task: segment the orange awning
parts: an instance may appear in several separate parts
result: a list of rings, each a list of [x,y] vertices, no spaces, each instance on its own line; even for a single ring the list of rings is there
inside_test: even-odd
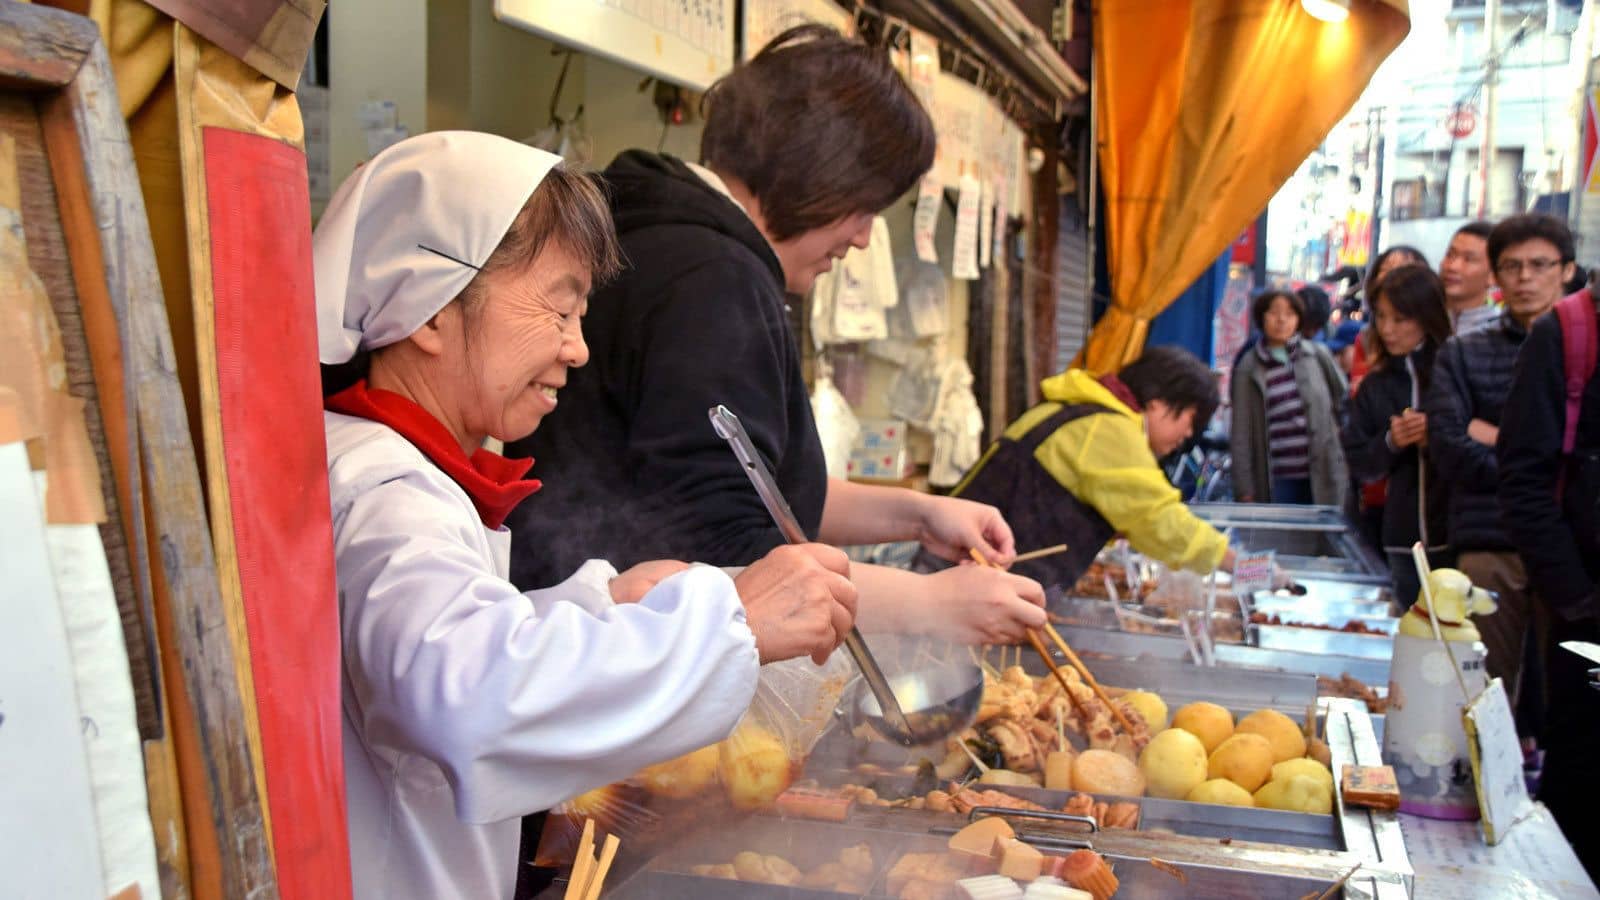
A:
[[[1349,17],[1341,23],[1323,23],[1305,12],[1298,0],[1102,0],[1095,5],[1094,40],[1100,159],[1106,202],[1112,305],[1093,331],[1082,361],[1093,371],[1114,371],[1141,354],[1150,320],[1172,302],[1265,207],[1271,197],[1354,104],[1379,65],[1410,31],[1407,0],[1351,0]]]

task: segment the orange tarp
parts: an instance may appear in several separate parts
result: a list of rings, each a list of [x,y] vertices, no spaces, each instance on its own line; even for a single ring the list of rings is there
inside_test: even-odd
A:
[[[1114,371],[1141,354],[1150,321],[1183,291],[1265,207],[1270,198],[1354,104],[1379,65],[1410,31],[1407,0],[1351,0],[1349,18],[1337,24],[1311,18],[1297,0],[1102,0],[1095,5],[1094,38],[1100,162],[1105,193],[1112,304],[1092,333],[1082,362],[1092,371]]]

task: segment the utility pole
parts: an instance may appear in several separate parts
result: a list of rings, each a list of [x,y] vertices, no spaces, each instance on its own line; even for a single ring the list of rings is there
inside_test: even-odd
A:
[[[1489,219],[1490,187],[1496,150],[1495,139],[1496,97],[1499,64],[1498,60],[1499,0],[1485,0],[1485,20],[1486,52],[1484,94],[1483,138],[1479,163],[1479,192],[1476,219]]]
[[[1368,122],[1369,132],[1369,145],[1375,149],[1375,162],[1373,168],[1373,197],[1369,225],[1369,265],[1376,260],[1380,250],[1381,224],[1381,213],[1384,195],[1385,159],[1386,150],[1384,120],[1385,107],[1377,107],[1369,112]]]

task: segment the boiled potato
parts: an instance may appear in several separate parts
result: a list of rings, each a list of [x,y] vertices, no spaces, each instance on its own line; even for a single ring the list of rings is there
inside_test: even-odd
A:
[[[1332,790],[1317,779],[1306,775],[1294,775],[1286,780],[1273,780],[1253,794],[1257,807],[1318,814],[1328,814],[1332,812]]]
[[[1216,704],[1205,702],[1195,702],[1182,707],[1172,718],[1172,727],[1187,731],[1199,738],[1208,753],[1212,752],[1234,733],[1234,722],[1231,712]]]
[[[1134,797],[1141,796],[1145,789],[1145,779],[1135,764],[1127,758],[1109,750],[1091,749],[1079,754],[1073,765],[1072,782],[1076,790],[1092,793]]]
[[[1125,694],[1122,699],[1129,702],[1145,721],[1151,733],[1157,733],[1168,728],[1168,710],[1165,701],[1157,694],[1141,690]]]
[[[1306,756],[1305,738],[1298,724],[1283,713],[1269,709],[1261,709],[1250,714],[1236,724],[1236,733],[1251,733],[1258,734],[1267,739],[1273,748],[1275,763]]]
[[[1208,779],[1224,778],[1251,792],[1261,787],[1269,778],[1274,760],[1270,743],[1258,734],[1245,733],[1234,735],[1222,743],[1211,755],[1208,762]]]
[[[1207,754],[1204,746],[1198,737],[1183,729],[1173,728],[1162,731],[1153,738],[1140,755],[1138,768],[1145,778],[1149,796],[1167,799],[1181,799],[1206,779],[1208,768]]]
[[[1223,778],[1216,778],[1204,782],[1196,787],[1185,797],[1187,801],[1245,807],[1253,807],[1255,803],[1252,794],[1233,782]]]
[[[777,737],[760,726],[747,723],[738,727],[730,737],[718,745],[719,755],[718,773],[732,805],[740,809],[759,809],[770,805],[793,782],[794,768],[784,743]]]
[[[1278,781],[1287,780],[1295,775],[1306,775],[1319,781],[1331,792],[1333,788],[1333,776],[1329,769],[1312,758],[1298,758],[1277,763],[1272,767],[1270,781]]]
[[[671,798],[685,798],[695,795],[716,781],[718,772],[720,752],[718,745],[711,745],[674,759],[648,767],[638,773],[636,779],[646,790],[654,795]]]

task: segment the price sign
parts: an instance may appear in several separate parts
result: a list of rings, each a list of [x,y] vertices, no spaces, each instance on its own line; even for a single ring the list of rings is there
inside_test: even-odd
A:
[[[1259,591],[1266,591],[1272,589],[1272,577],[1275,559],[1275,551],[1270,550],[1257,553],[1241,553],[1236,555],[1233,573],[1233,587],[1236,597],[1247,598]]]
[[[1485,841],[1492,846],[1501,842],[1510,828],[1534,810],[1527,792],[1523,769],[1523,755],[1503,682],[1496,677],[1482,693],[1463,708],[1462,719],[1467,738],[1481,815],[1481,823]]]

